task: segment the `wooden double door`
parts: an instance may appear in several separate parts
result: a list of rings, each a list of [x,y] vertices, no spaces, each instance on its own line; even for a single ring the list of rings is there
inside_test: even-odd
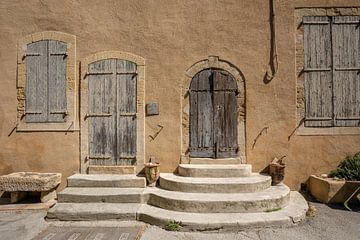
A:
[[[90,165],[105,165],[109,166],[120,165],[136,165],[136,123],[137,103],[136,99],[137,93],[137,77],[136,64],[129,61],[118,59],[105,59],[89,64],[87,75],[88,81],[88,112],[85,117],[88,122],[88,139],[89,155],[88,157]]]
[[[236,81],[232,75],[226,71],[217,69],[206,69],[196,74],[192,79],[189,92],[190,96],[190,157],[207,158],[227,158],[236,157],[238,152],[237,133],[237,105],[236,96],[238,92]]]

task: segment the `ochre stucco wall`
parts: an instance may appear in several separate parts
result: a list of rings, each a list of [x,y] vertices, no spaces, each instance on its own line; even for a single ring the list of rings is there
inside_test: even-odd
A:
[[[38,1],[2,0],[0,6],[0,121],[0,174],[20,171],[63,172],[64,178],[79,170],[79,133],[25,133],[13,132],[11,136],[7,136],[15,126],[17,101],[16,92],[17,41],[25,35],[43,31],[59,31],[76,35],[77,39],[77,61],[98,51],[115,50],[133,53],[146,59],[145,79],[146,89],[146,102],[157,100],[160,104],[160,115],[145,118],[145,148],[147,159],[151,154],[161,163],[163,172],[175,170],[180,159],[181,132],[180,119],[180,87],[186,70],[195,63],[206,58],[210,55],[215,55],[230,62],[240,69],[246,80],[246,142],[247,162],[253,165],[254,170],[258,171],[266,167],[273,157],[286,155],[286,183],[295,190],[312,174],[326,172],[335,167],[346,155],[360,151],[360,135],[336,136],[294,136],[288,141],[288,137],[296,126],[295,32],[294,21],[294,7],[348,7],[360,5],[358,0],[275,0],[277,42],[279,59],[279,72],[270,84],[264,84],[263,77],[266,71],[269,57],[269,8],[267,0],[189,1],[122,1],[112,0],[106,1],[94,0]],[[268,131],[259,138],[254,149],[251,147],[255,138],[264,127],[268,127]],[[148,136],[158,131],[157,124],[164,125],[163,129],[153,142]]]

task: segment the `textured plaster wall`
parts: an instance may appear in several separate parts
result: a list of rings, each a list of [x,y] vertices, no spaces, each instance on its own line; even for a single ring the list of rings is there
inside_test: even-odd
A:
[[[360,136],[294,136],[288,140],[296,125],[295,31],[294,16],[295,7],[339,7],[360,5],[357,0],[275,0],[277,41],[279,60],[279,72],[273,81],[264,85],[263,78],[269,58],[269,9],[267,0],[188,1],[161,0],[157,1],[77,0],[22,1],[18,0],[2,0],[0,4],[0,117],[0,175],[16,171],[62,172],[65,177],[79,170],[79,133],[23,133],[15,132],[7,136],[15,125],[17,104],[16,95],[16,43],[22,36],[41,31],[59,31],[77,35],[77,60],[99,51],[116,50],[133,53],[146,59],[145,79],[146,89],[146,102],[157,100],[160,104],[160,116],[145,117],[145,148],[146,159],[152,154],[162,165],[162,171],[174,171],[180,159],[181,132],[180,119],[180,87],[186,70],[193,64],[211,55],[215,55],[234,64],[244,75],[246,83],[246,128],[247,162],[253,164],[254,170],[258,171],[266,167],[273,157],[286,155],[286,181],[294,190],[313,173],[327,172],[336,166],[343,157],[360,150]],[[264,127],[268,127],[267,133],[262,134],[253,150],[251,145],[258,134]],[[158,131],[158,124],[164,125],[163,129],[153,142],[149,137]]]

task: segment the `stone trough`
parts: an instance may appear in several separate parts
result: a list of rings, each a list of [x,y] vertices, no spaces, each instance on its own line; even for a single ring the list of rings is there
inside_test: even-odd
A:
[[[40,192],[41,196],[40,197],[42,203],[57,199],[56,189],[61,181],[61,173],[47,173],[25,172],[17,172],[6,175],[0,176],[0,192],[3,191],[10,192],[11,196],[11,203],[15,203],[21,200],[26,197],[27,193],[32,192]]]

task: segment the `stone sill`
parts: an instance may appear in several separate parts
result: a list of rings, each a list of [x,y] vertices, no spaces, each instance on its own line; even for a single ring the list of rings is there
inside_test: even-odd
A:
[[[305,127],[303,124],[297,129],[296,134],[300,136],[320,136],[325,135],[323,136],[332,135],[360,135],[360,127],[329,127],[323,128]]]

